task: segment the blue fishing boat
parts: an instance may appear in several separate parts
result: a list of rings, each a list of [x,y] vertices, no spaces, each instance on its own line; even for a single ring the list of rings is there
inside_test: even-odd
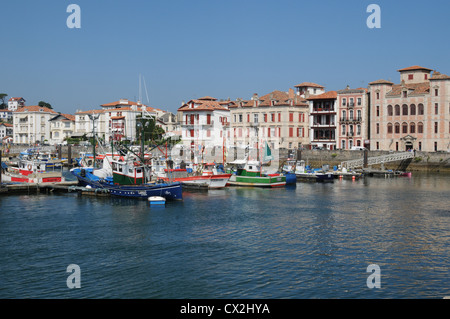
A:
[[[168,200],[182,200],[182,186],[180,182],[151,183],[129,184],[125,185],[114,182],[114,177],[110,176],[106,177],[106,178],[95,175],[93,168],[72,168],[70,171],[78,180],[80,186],[88,186],[97,189],[107,190],[111,195],[132,198],[148,198],[154,196],[160,196],[165,198]],[[142,168],[138,166],[134,166],[131,170]]]

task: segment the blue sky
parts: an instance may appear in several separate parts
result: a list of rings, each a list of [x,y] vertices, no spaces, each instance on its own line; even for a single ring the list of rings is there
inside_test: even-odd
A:
[[[450,75],[450,20],[448,16],[450,4],[449,0],[403,1],[326,0],[322,1],[280,0],[275,1],[255,0],[161,0],[157,1],[59,0],[25,1],[18,0],[2,2],[2,25],[0,32],[3,46],[0,52],[0,93],[24,97],[29,105],[34,105],[43,100],[50,103],[56,111],[73,114],[77,109],[84,110],[97,109],[99,105],[123,98],[137,100],[139,93],[139,73],[145,78],[149,102],[143,89],[143,102],[153,107],[175,112],[182,102],[208,95],[221,99],[250,98],[253,93],[266,94],[274,90],[287,90],[302,82],[314,82],[325,86],[327,90],[338,90],[347,87],[366,87],[369,82],[383,78],[399,83],[398,69],[418,64]],[[369,29],[365,23],[369,15],[365,10],[371,2],[381,6],[381,29]],[[81,29],[69,29],[65,23],[69,15],[65,10],[71,2],[81,7]]]

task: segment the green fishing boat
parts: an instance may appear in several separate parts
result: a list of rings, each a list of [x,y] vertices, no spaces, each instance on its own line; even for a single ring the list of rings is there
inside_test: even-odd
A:
[[[266,174],[262,173],[260,161],[237,160],[233,162],[227,164],[231,166],[228,172],[232,174],[230,178],[227,183],[227,186],[236,186],[259,187],[281,187],[286,185],[286,176],[279,174]]]

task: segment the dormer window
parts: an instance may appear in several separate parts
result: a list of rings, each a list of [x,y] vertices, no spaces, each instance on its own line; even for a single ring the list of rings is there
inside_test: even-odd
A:
[[[403,98],[407,98],[407,91],[403,91]]]

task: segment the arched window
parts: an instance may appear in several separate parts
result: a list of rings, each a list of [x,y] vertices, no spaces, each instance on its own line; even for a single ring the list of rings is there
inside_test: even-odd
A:
[[[410,107],[410,115],[416,115],[416,108],[415,104],[411,104]]]
[[[400,124],[399,123],[395,123],[395,134],[399,134],[400,132]]]
[[[400,106],[399,105],[395,105],[395,116],[400,116]]]
[[[424,108],[423,104],[419,104],[418,107],[418,115],[424,115]]]
[[[402,106],[402,115],[407,116],[408,114],[408,105],[404,104]]]
[[[422,134],[423,132],[423,123],[421,122],[419,122],[417,126],[418,128],[418,134]]]
[[[389,116],[393,116],[393,109],[392,105],[388,105],[387,108],[388,117]]]
[[[392,123],[388,123],[387,128],[387,132],[388,134],[392,134],[393,132],[393,127]]]
[[[408,132],[408,125],[405,121],[403,124],[402,122],[402,132],[403,134],[407,134]]]
[[[415,123],[413,122],[414,123],[410,123],[410,134],[414,134],[415,132]]]

